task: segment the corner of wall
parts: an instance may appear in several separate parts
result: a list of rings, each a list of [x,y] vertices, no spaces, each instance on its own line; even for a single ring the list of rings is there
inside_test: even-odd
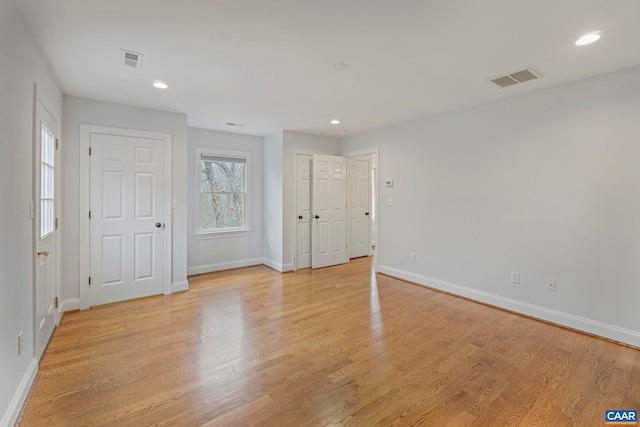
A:
[[[263,258],[263,264],[277,271],[281,272],[285,271],[283,269],[283,264],[267,258]]]

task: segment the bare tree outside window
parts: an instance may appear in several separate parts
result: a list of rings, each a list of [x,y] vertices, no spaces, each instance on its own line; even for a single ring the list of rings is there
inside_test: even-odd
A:
[[[246,199],[246,163],[244,158],[229,158],[203,155],[201,159],[201,217],[203,230],[218,230],[240,228],[244,227]]]

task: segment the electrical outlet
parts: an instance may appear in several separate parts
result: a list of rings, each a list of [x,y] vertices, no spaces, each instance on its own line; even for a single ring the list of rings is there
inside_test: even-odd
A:
[[[548,278],[546,280],[546,289],[550,291],[556,291],[556,279]]]
[[[388,206],[392,206],[393,204],[393,199],[390,197],[389,196],[386,200],[386,205]]]
[[[416,261],[416,252],[410,252],[410,260],[412,261]]]
[[[223,253],[224,252],[224,248],[223,244],[219,244],[218,251],[219,253]]]
[[[21,355],[23,350],[23,331],[21,331],[18,335],[18,355]]]
[[[520,276],[518,272],[511,272],[511,282],[514,284],[519,284],[520,282]]]

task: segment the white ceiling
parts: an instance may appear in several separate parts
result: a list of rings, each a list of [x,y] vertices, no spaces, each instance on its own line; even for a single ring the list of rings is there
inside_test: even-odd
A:
[[[281,129],[338,137],[342,129],[354,134],[459,108],[486,102],[640,64],[640,1],[630,0],[176,0],[16,0],[66,94],[131,105],[187,113],[190,126],[265,136]],[[486,79],[530,66],[541,72],[545,78],[503,89],[491,85]],[[132,69],[123,65],[122,48],[145,54],[141,69]],[[603,36],[596,44],[580,47],[572,45],[579,35],[598,30]],[[156,79],[168,82],[169,90],[161,91],[150,85]],[[349,65],[345,71],[334,71],[332,65],[340,62]],[[229,122],[245,123],[247,127],[235,128],[225,125]],[[328,123],[335,117],[343,121],[338,127]]]

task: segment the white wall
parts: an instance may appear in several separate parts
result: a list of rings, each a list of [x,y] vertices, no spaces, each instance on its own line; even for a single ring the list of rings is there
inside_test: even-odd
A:
[[[166,133],[172,135],[172,199],[178,199],[178,208],[173,210],[173,287],[187,286],[187,115],[103,102],[70,96],[64,96],[64,114],[62,164],[65,173],[62,178],[64,190],[63,204],[60,222],[63,255],[61,299],[65,310],[79,308],[80,286],[86,286],[85,278],[79,279],[79,251],[87,249],[79,247],[78,239],[79,227],[79,196],[80,132],[80,124],[89,124]]]
[[[277,270],[283,271],[283,203],[283,133],[279,132],[264,138],[264,161],[263,166],[264,180],[263,184],[264,194],[263,212],[264,228],[264,238],[263,251],[264,263]]]
[[[496,102],[348,138],[342,141],[342,152],[380,146],[380,180],[394,179],[393,188],[380,187],[379,271],[624,342],[640,347],[640,196],[640,68],[635,68]],[[546,291],[545,278],[557,278],[557,292]],[[510,272],[520,272],[521,284],[510,283]],[[417,262],[409,262],[409,251],[417,252]],[[385,206],[390,196],[394,205]]]
[[[254,136],[192,128],[188,128],[188,257],[188,275],[258,264],[262,264],[263,238],[263,138]],[[195,223],[196,209],[195,194],[198,189],[196,181],[195,148],[214,148],[218,149],[251,152],[250,189],[250,218],[249,222],[251,229],[246,235],[227,237],[220,235],[195,238]],[[219,245],[223,245],[223,252],[219,253]]]
[[[13,1],[0,0],[0,85],[0,137],[1,141],[0,168],[2,175],[0,182],[0,223],[2,227],[2,237],[0,247],[0,427],[13,425],[37,369],[37,364],[34,358],[33,259],[32,222],[29,215],[29,204],[33,197],[33,109],[34,83],[38,83],[38,91],[61,120],[62,108],[62,95],[45,61]],[[24,344],[22,355],[18,356],[17,335],[23,330]]]
[[[295,246],[295,228],[297,221],[297,213],[293,204],[295,181],[294,171],[295,151],[302,150],[300,151],[319,153],[338,155],[340,154],[340,140],[336,138],[332,138],[313,135],[290,131],[283,131],[284,146],[282,171],[283,177],[283,204],[282,208],[283,216],[283,267],[282,271],[288,271],[293,270],[294,266]]]

